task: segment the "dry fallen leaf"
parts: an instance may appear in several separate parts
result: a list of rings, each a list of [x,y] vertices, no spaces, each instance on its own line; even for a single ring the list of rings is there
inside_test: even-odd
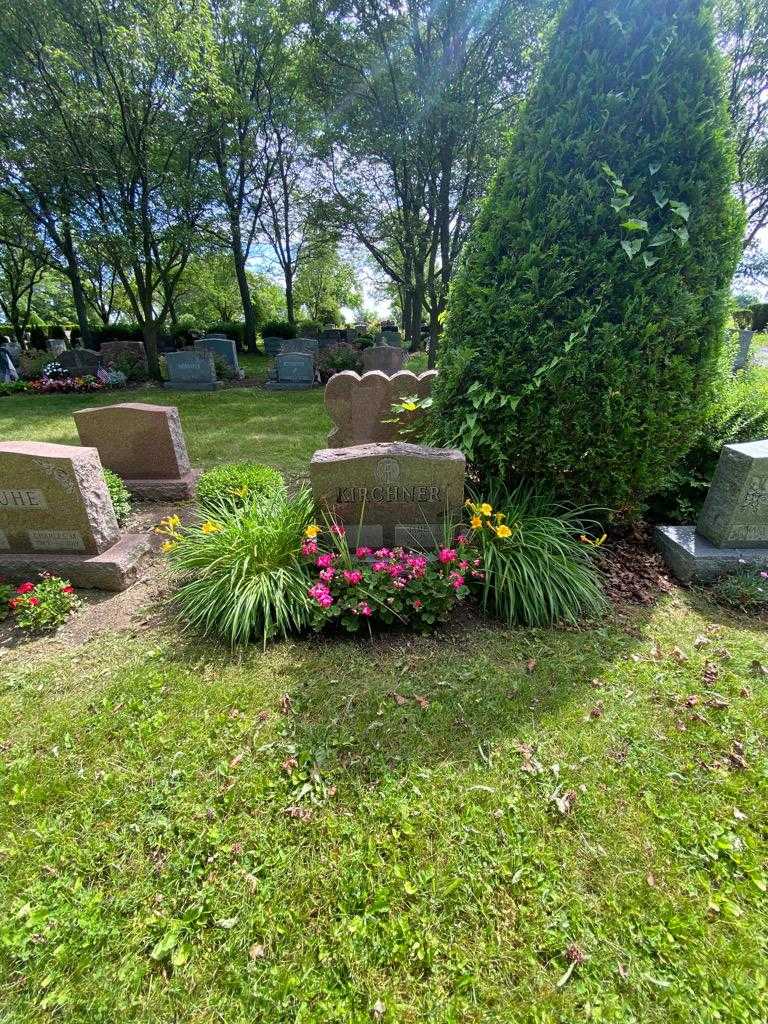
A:
[[[233,757],[229,763],[229,768],[231,769],[237,767],[241,763],[245,756],[246,752],[243,751]]]
[[[693,643],[694,648],[699,649],[706,645],[710,643],[710,637],[700,634],[695,639]]]
[[[602,701],[600,701],[590,710],[589,714],[589,718],[594,719],[598,719],[602,717],[604,713],[604,705]]]
[[[751,697],[751,690],[747,687],[741,687],[739,692],[741,697],[747,699]]]
[[[281,769],[287,774],[291,774],[298,766],[298,762],[296,756],[289,756],[281,765]]]
[[[292,709],[292,700],[289,694],[287,693],[281,697],[279,705],[280,711],[282,714],[286,715],[290,713]]]
[[[685,702],[685,706],[689,707],[693,707],[697,705],[700,701],[700,697],[696,694],[691,694],[686,698]]]
[[[535,669],[537,665],[537,660],[534,658],[528,658],[525,664],[526,670],[528,673],[532,673]]]
[[[381,999],[377,999],[372,1008],[372,1013],[374,1020],[378,1021],[382,1020],[386,1009],[385,1005]]]
[[[646,880],[648,885],[652,887],[656,887],[656,883],[655,876],[649,872],[646,876]]]
[[[768,667],[764,666],[758,659],[754,659],[751,663],[750,668],[751,675],[763,677],[768,676]]]
[[[651,647],[650,653],[653,660],[661,660],[663,657],[663,652],[661,648],[658,643],[654,642]]]
[[[711,683],[717,679],[719,675],[719,668],[713,661],[706,661],[702,671],[702,678],[704,682]]]
[[[720,695],[716,693],[708,702],[708,706],[718,710],[721,710],[729,707],[729,702]]]
[[[249,955],[251,960],[263,959],[266,955],[266,951],[264,945],[259,943],[254,943],[249,948]]]
[[[429,706],[429,701],[426,697],[418,695],[414,695],[414,698],[422,710],[426,710]]]
[[[669,656],[675,661],[679,664],[687,662],[688,656],[682,651],[680,647],[676,646],[672,648]]]
[[[624,980],[628,979],[629,974],[629,970],[627,966],[623,964],[619,963],[618,966],[618,972],[620,977]]]
[[[408,703],[408,698],[396,692],[392,691],[391,696],[393,697],[394,701],[397,706],[401,706]]]
[[[304,822],[309,821],[313,815],[312,809],[295,805],[284,808],[284,813],[290,817]]]
[[[549,799],[553,802],[560,814],[564,816],[570,814],[575,804],[578,795],[574,789],[570,789],[565,791],[562,796],[558,796],[556,790]]]
[[[746,814],[739,809],[735,807],[733,809],[733,815],[736,820],[746,820]]]
[[[723,661],[727,661],[731,659],[732,655],[730,651],[726,648],[722,647],[719,647],[714,650],[714,654],[719,660]]]

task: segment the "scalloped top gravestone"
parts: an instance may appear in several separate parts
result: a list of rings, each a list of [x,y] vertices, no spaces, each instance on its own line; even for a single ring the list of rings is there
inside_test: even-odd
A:
[[[398,422],[387,422],[395,419],[391,408],[393,403],[413,395],[423,399],[430,396],[437,371],[431,370],[418,375],[408,371],[401,371],[392,375],[374,371],[359,375],[353,371],[344,371],[331,377],[326,386],[325,405],[335,425],[328,437],[328,447],[345,447],[351,445],[393,441],[400,437],[403,429],[411,426],[424,414],[419,410],[398,418]]]
[[[152,547],[147,534],[128,534],[121,538],[98,453],[94,448],[31,442],[0,442],[0,574],[14,580],[28,579],[44,570],[68,578],[76,586],[122,590],[135,580],[139,563]]]
[[[750,442],[724,445],[713,479],[695,529],[691,526],[663,526],[657,528],[656,537],[663,554],[675,574],[685,582],[695,578],[704,581],[737,569],[768,570],[768,439]]]
[[[81,444],[97,448],[103,465],[120,475],[133,495],[146,500],[181,500],[193,497],[200,472],[191,468],[177,407],[141,403],[120,403],[112,405],[82,409],[73,413]]]
[[[315,451],[310,464],[311,483],[316,504],[337,522],[346,526],[351,546],[364,545],[374,548],[396,545],[411,547],[433,548],[443,543],[445,536],[461,519],[464,496],[465,459],[461,451],[394,442]]]

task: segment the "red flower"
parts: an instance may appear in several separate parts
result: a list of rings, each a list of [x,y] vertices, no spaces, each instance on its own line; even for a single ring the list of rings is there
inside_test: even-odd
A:
[[[72,594],[75,592],[73,587],[69,585],[62,587],[62,593]]]
[[[31,597],[27,599],[27,603],[32,606],[36,606],[40,604],[40,600],[35,597]]]
[[[28,581],[19,585],[15,591],[19,594],[25,594],[30,592],[35,589],[35,585]]]

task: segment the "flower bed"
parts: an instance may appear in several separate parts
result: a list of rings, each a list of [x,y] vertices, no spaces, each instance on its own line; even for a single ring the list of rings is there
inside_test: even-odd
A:
[[[0,582],[0,605],[4,613],[2,617],[7,617],[9,613],[13,614],[16,626],[27,632],[36,633],[55,630],[67,620],[82,604],[69,581],[43,572],[38,584],[27,580],[14,589],[8,583]]]

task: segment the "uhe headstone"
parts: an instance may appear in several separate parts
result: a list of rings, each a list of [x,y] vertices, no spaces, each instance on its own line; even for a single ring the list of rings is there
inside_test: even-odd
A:
[[[216,390],[219,386],[216,375],[213,357],[210,352],[180,351],[182,352],[167,352],[165,356],[169,379],[164,383],[164,387],[179,390],[209,391]]]
[[[141,562],[151,549],[151,538],[145,534],[127,534],[121,538],[97,450],[93,448],[32,442],[0,442],[0,574],[14,581],[32,579],[43,570],[67,578],[77,587],[94,587],[110,590],[122,590],[136,580]]]
[[[696,526],[664,526],[657,528],[657,541],[672,571],[685,583],[693,579],[707,581],[740,568],[768,569],[768,439],[751,442],[724,445],[712,482]]]
[[[313,493],[317,506],[346,527],[351,544],[376,547],[398,545],[409,547],[434,548],[442,543],[446,534],[461,518],[464,492],[465,458],[460,451],[395,442],[386,444],[372,444],[336,449],[325,449],[316,451],[309,466]]]
[[[102,464],[120,475],[133,495],[144,500],[183,500],[194,496],[200,472],[191,468],[177,407],[138,403],[120,403],[112,405],[82,409],[73,413],[81,444],[98,449]]]
[[[397,416],[392,412],[392,404],[412,395],[424,400],[430,396],[437,370],[431,370],[418,375],[408,371],[401,371],[390,376],[379,371],[372,371],[359,376],[355,371],[343,371],[331,377],[326,386],[324,403],[335,426],[328,436],[328,447],[342,447],[359,444],[393,441],[405,436],[403,430],[412,427],[424,413],[420,410]]]

